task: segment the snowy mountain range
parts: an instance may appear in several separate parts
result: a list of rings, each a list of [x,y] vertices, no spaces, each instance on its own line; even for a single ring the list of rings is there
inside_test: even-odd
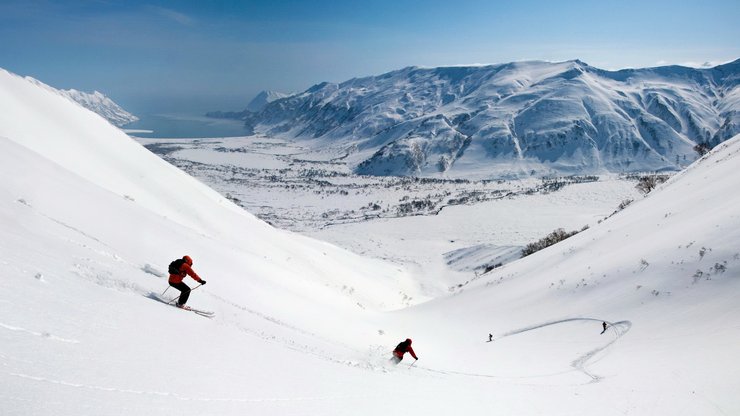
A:
[[[139,120],[139,118],[125,110],[107,96],[97,91],[90,93],[80,91],[73,89],[67,90],[58,90],[60,94],[64,95],[88,109],[98,114],[106,119],[114,125],[120,127]]]
[[[255,132],[275,136],[308,139],[319,148],[334,147],[351,162],[357,173],[375,175],[468,176],[473,175],[493,177],[509,176],[644,171],[680,170],[699,156],[692,148],[699,143],[715,146],[740,132],[740,60],[708,69],[696,69],[676,66],[608,71],[575,60],[560,63],[522,62],[485,66],[426,68],[410,67],[376,76],[354,79],[340,83],[320,83],[301,93],[270,102],[257,113],[247,112],[232,115],[243,119]]]
[[[727,140],[648,195],[613,216],[560,243],[482,275],[433,300],[419,295],[424,284],[401,265],[362,257],[324,242],[270,227],[196,179],[162,160],[105,120],[38,83],[0,70],[0,262],[0,415],[244,415],[327,414],[428,416],[454,414],[579,415],[668,414],[717,415],[740,414],[737,346],[740,341],[740,249],[739,183],[740,135]],[[194,259],[194,268],[208,284],[193,290],[188,304],[215,312],[211,319],[155,301],[176,297],[167,286],[166,264],[186,253]],[[387,362],[393,348],[404,338],[412,338],[418,362],[407,357],[396,367]]]

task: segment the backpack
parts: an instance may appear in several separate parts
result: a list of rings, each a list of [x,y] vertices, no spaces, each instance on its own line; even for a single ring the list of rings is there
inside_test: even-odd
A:
[[[173,275],[179,275],[182,273],[180,269],[183,263],[185,262],[184,259],[178,259],[171,262],[168,267],[168,272]]]
[[[404,341],[400,343],[397,346],[394,351],[404,352],[408,352],[407,351],[408,344]]]

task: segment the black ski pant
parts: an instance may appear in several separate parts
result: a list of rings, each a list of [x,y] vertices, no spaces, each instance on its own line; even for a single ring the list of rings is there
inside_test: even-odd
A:
[[[175,283],[170,282],[169,285],[177,289],[181,292],[181,294],[178,301],[178,305],[184,305],[187,301],[189,297],[191,290],[189,286],[188,286],[184,283],[183,282]]]

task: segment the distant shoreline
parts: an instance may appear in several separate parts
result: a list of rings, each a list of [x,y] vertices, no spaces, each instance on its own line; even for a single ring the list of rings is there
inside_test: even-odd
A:
[[[218,137],[241,137],[249,135],[250,131],[245,126],[243,120],[215,119],[195,114],[146,114],[140,115],[139,121],[122,126],[122,130],[126,133],[140,135],[146,138],[152,138],[155,134],[159,138],[195,138]]]
[[[123,132],[128,133],[145,133],[150,134],[154,133],[154,130],[142,129],[122,129]]]

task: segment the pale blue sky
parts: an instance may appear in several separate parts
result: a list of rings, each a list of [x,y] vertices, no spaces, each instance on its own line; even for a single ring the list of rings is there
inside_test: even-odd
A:
[[[56,87],[102,91],[135,113],[171,110],[241,109],[259,90],[300,91],[322,81],[339,82],[355,77],[377,74],[411,65],[437,66],[529,60],[561,61],[578,58],[596,67],[614,69],[672,64],[720,63],[740,58],[740,0],[666,1],[607,0],[415,1],[393,0],[334,1],[116,1],[98,0],[74,1],[0,0],[0,67],[24,75],[30,75]]]

